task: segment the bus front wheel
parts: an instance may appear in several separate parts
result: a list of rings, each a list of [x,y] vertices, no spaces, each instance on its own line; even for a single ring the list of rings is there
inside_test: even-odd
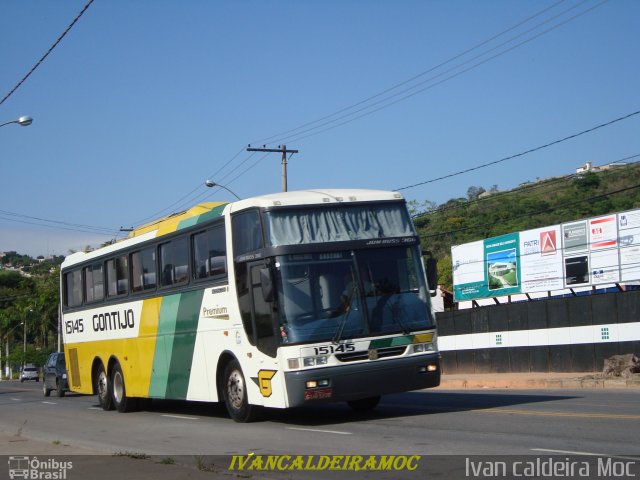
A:
[[[248,403],[247,387],[242,370],[238,361],[234,359],[225,368],[224,373],[223,396],[228,413],[233,420],[240,423],[250,422],[257,419],[258,407]]]
[[[106,411],[112,410],[113,406],[110,381],[102,363],[99,364],[95,376],[95,390],[97,394],[100,407]]]

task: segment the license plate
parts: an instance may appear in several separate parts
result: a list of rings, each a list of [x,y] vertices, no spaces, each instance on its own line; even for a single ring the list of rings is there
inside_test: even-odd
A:
[[[327,399],[332,397],[332,388],[324,388],[326,389],[321,389],[310,391],[304,392],[304,401],[312,400],[316,400]]]

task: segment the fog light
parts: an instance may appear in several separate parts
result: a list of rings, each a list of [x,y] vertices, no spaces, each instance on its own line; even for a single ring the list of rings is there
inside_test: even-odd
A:
[[[299,359],[297,358],[291,358],[293,359],[288,359],[288,367],[291,369],[296,369],[300,368]]]
[[[428,366],[427,364],[427,371],[429,372],[433,372],[437,371],[438,368],[437,365],[433,364],[429,364]]]
[[[318,382],[314,380],[311,380],[306,382],[306,388],[309,389],[315,388],[318,386]]]

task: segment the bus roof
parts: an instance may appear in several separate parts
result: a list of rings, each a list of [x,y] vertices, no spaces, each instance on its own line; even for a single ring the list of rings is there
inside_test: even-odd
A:
[[[379,190],[357,189],[316,189],[314,190],[306,190],[274,193],[250,198],[238,201],[230,204],[231,212],[239,211],[251,207],[259,207],[266,208],[276,206],[310,205],[317,204],[358,202],[379,201],[402,200],[403,196],[397,192]]]
[[[377,190],[359,189],[317,189],[274,193],[248,198],[231,203],[217,202],[201,203],[187,210],[175,213],[153,221],[135,229],[129,234],[128,238],[107,246],[88,252],[77,252],[66,257],[62,265],[63,269],[69,266],[111,253],[184,228],[217,218],[227,213],[232,213],[254,207],[263,208],[273,207],[339,203],[403,200],[403,196],[399,192]]]

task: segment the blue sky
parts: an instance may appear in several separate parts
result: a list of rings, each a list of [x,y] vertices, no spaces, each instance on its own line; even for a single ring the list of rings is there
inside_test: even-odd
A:
[[[0,128],[0,251],[13,250],[34,255],[59,254],[111,239],[120,226],[130,226],[204,200],[233,200],[226,191],[205,190],[204,179],[212,178],[243,197],[280,191],[280,155],[237,154],[248,143],[256,144],[276,134],[271,143],[301,150],[289,163],[289,189],[350,188],[397,189],[527,150],[638,110],[640,3],[634,0],[494,1],[240,1],[96,0],[48,58],[0,108],[0,124],[26,114],[35,118],[31,127],[11,125]],[[476,172],[401,191],[409,200],[442,202],[464,195],[470,185],[510,189],[522,182],[569,173],[587,161],[602,164],[640,153],[640,115],[577,139]],[[46,51],[85,5],[85,0],[48,1],[10,0],[0,3],[0,97],[4,97]],[[391,95],[427,79],[424,91],[358,119],[348,117],[296,136],[279,134],[365,100],[438,65],[549,7],[547,12],[442,67],[386,94]],[[447,78],[556,25],[555,29],[453,78]],[[64,222],[82,227],[49,223],[27,217]],[[492,53],[470,60],[493,47]]]

